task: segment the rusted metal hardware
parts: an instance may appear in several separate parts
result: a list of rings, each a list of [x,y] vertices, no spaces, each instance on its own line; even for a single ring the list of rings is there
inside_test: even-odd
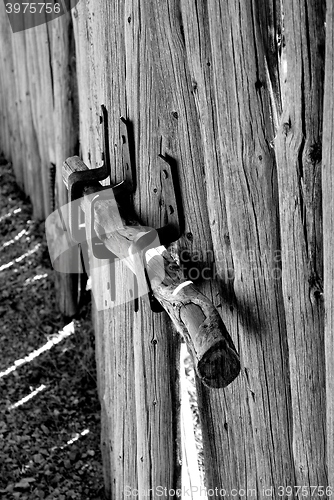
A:
[[[124,117],[120,117],[120,127],[122,144],[121,145],[121,155],[124,177],[122,181],[112,187],[115,198],[121,202],[122,198],[128,199],[134,192],[136,187],[134,162],[132,159],[132,153],[131,142],[132,134],[130,128],[130,123]],[[111,172],[108,134],[108,122],[106,109],[102,105],[103,113],[101,119],[103,143],[104,150],[102,154],[104,159],[104,166],[109,173]],[[91,233],[92,251],[94,256],[99,259],[114,259],[113,254],[108,250],[100,239],[96,235],[94,228],[94,224],[91,224]],[[91,213],[94,214],[95,203],[104,199],[108,199],[109,191],[105,193],[101,190],[96,194],[91,203]],[[111,189],[108,185],[105,189]],[[101,179],[94,179],[95,182]],[[93,221],[94,217],[90,219]]]
[[[107,113],[105,106],[101,105],[101,115],[100,120],[102,125],[103,135],[102,167],[94,169],[90,169],[82,171],[78,171],[71,173],[67,180],[68,195],[69,201],[69,224],[71,237],[77,244],[85,240],[85,229],[80,226],[80,220],[79,203],[77,202],[82,196],[85,188],[95,182],[101,181],[107,179],[110,175],[109,139]]]
[[[145,279],[148,292],[144,297],[148,302],[153,312],[162,312],[164,309],[154,297],[146,268],[146,260],[145,255],[151,244],[158,241],[161,245],[168,246],[180,237],[179,203],[176,198],[175,180],[170,159],[159,154],[157,161],[160,169],[160,182],[161,186],[160,209],[161,227],[144,234],[132,244],[132,251],[135,257],[136,267],[135,280],[140,276]],[[86,230],[80,222],[80,199],[88,188],[92,193],[92,188],[96,183],[109,177],[111,172],[109,147],[108,118],[106,108],[102,104],[100,121],[102,126],[102,135],[103,149],[101,157],[103,163],[101,167],[95,169],[79,170],[72,173],[68,177],[70,233],[73,240],[79,244],[85,240]],[[122,116],[120,120],[121,138],[121,154],[124,179],[112,187],[115,198],[121,204],[123,198],[128,199],[134,192],[136,185],[135,165],[132,158],[133,144],[129,122]],[[93,255],[99,259],[108,259],[113,262],[116,257],[104,244],[97,235],[94,228],[94,210],[97,203],[110,197],[110,186],[99,185],[98,190],[91,200],[89,221],[90,227],[90,244]],[[112,300],[114,299],[115,287],[113,282],[110,291]],[[135,311],[138,311],[138,300],[135,300]]]

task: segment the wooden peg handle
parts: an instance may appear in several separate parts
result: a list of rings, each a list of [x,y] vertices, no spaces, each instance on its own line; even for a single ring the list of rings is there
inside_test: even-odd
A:
[[[164,261],[164,269],[165,275],[162,281],[155,284],[153,278],[151,282],[154,295],[162,305],[185,340],[188,350],[192,356],[196,373],[205,385],[212,388],[223,388],[230,384],[238,375],[240,371],[240,360],[230,336],[217,310],[209,299],[197,289],[191,281],[185,279],[181,269],[164,247],[159,247],[154,250]],[[159,271],[150,249],[150,258],[147,264],[149,276],[155,276]]]

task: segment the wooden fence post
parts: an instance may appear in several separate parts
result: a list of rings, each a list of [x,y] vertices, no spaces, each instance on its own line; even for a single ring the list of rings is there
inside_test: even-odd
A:
[[[285,47],[287,69],[286,78],[282,88],[283,109],[275,144],[278,177],[282,259],[282,283],[289,352],[289,362],[292,400],[292,440],[296,485],[328,485],[325,459],[326,451],[325,413],[321,409],[325,407],[325,361],[324,354],[323,265],[321,198],[321,158],[322,116],[325,34],[325,6],[323,1],[294,1],[283,2]]]
[[[54,185],[50,186],[53,202],[52,211],[68,203],[67,191],[62,179],[62,165],[65,158],[78,153],[79,141],[79,117],[75,52],[75,46],[72,19],[70,13],[54,20],[52,26],[51,54],[53,86],[54,113],[53,117],[55,160],[55,174]],[[77,311],[79,299],[78,292],[80,275],[75,273],[76,269],[71,268],[70,261],[66,255],[61,258],[60,268],[64,271],[55,275],[55,281],[57,293],[57,301],[61,312],[67,317],[73,317]],[[74,246],[73,251],[78,251]]]
[[[1,95],[1,107],[0,111],[1,121],[0,134],[2,151],[8,160],[13,162],[13,167],[18,184],[23,190],[24,186],[24,177],[25,175],[23,161],[24,151],[26,151],[26,145],[24,139],[21,135],[21,130],[19,124],[20,107],[18,105],[17,84],[15,76],[15,55],[11,33],[11,28],[7,17],[5,13],[5,6],[0,4],[0,30],[1,36],[0,51],[1,65],[5,70],[1,71],[0,75]],[[22,120],[22,114],[20,118]]]
[[[177,459],[177,418],[178,412],[177,389],[178,339],[173,337],[171,326],[162,316],[153,315],[143,303],[136,315],[130,302],[116,308],[94,312],[96,331],[100,394],[102,406],[104,465],[107,490],[112,498],[124,498],[126,491],[140,490],[139,498],[143,498],[158,486],[169,489],[176,486],[179,466]],[[134,201],[135,207],[144,223],[154,227],[155,223],[151,185],[152,169],[159,152],[160,141],[155,131],[158,121],[155,97],[150,98],[150,93],[155,91],[152,79],[152,64],[148,58],[146,45],[148,35],[142,19],[139,5],[120,2],[95,4],[81,1],[72,12],[76,44],[80,113],[80,137],[83,160],[94,167],[101,161],[102,144],[99,117],[101,103],[106,106],[108,113],[112,179],[113,183],[122,180],[123,173],[121,168],[119,119],[122,114],[133,123],[135,139],[138,187]],[[108,274],[100,268],[93,272],[93,295],[108,294]],[[116,294],[125,293],[130,274],[120,266],[116,267]]]
[[[278,199],[274,153],[271,144],[274,138],[274,128],[271,119],[271,103],[265,63],[264,45],[261,40],[259,15],[253,2],[225,1],[214,0],[206,3],[182,1],[182,18],[193,93],[201,129],[201,141],[204,151],[209,221],[213,242],[215,269],[223,318],[240,352],[243,368],[241,376],[227,389],[219,391],[209,391],[198,383],[199,401],[203,435],[207,486],[224,490],[230,494],[241,489],[244,498],[262,498],[264,489],[283,485],[294,485],[294,475],[289,440],[291,429],[287,346],[283,302],[279,278],[275,276],[281,265],[275,261],[275,253],[280,249],[277,222],[277,205]]]
[[[333,168],[334,146],[334,106],[333,102],[334,82],[334,65],[333,61],[334,45],[334,9],[331,1],[327,4],[326,25],[326,48],[325,71],[324,107],[323,128],[322,187],[324,254],[324,272],[325,324],[326,384],[327,448],[328,483],[333,489],[334,485],[334,379],[333,369],[334,349],[333,333],[334,329],[334,307],[333,303],[334,291],[334,261],[333,257],[334,239],[334,207],[333,203],[334,195]]]
[[[45,195],[42,182],[41,165],[41,157],[39,147],[38,137],[33,119],[33,112],[31,100],[31,82],[29,78],[26,32],[22,31],[13,36],[5,9],[5,5],[1,5],[1,49],[4,71],[2,77],[2,89],[9,143],[5,152],[13,162],[16,175],[21,186],[33,201],[34,216],[41,219],[46,215],[44,200]],[[38,58],[38,54],[34,54],[34,59]],[[52,90],[48,88],[46,92]]]

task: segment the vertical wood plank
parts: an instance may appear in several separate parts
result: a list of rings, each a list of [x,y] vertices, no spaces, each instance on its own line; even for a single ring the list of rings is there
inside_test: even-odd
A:
[[[290,434],[287,349],[284,312],[280,282],[274,275],[280,265],[275,262],[275,253],[279,248],[277,217],[278,200],[274,157],[270,143],[274,137],[274,127],[271,118],[272,103],[268,87],[263,44],[260,34],[260,16],[253,2],[228,1],[192,2],[182,1],[183,21],[188,61],[204,151],[207,199],[214,250],[215,272],[219,283],[223,318],[242,357],[243,369],[238,379],[224,391],[210,391],[198,384],[200,413],[203,431],[207,487],[222,488],[229,492],[234,488],[249,489],[248,496],[262,497],[264,488],[285,484],[294,485],[289,438]],[[287,437],[282,441],[282,433]]]
[[[76,73],[74,36],[71,15],[66,15],[55,19],[52,23],[52,31],[51,50],[54,108],[54,118],[53,122],[54,132],[55,165],[56,171],[55,185],[50,187],[54,189],[53,193],[55,206],[51,207],[51,211],[68,203],[68,193],[62,179],[62,166],[65,159],[78,153],[79,129],[79,118]],[[61,268],[65,272],[56,274],[55,279],[59,309],[66,317],[71,317],[76,313],[78,305],[78,276],[69,259],[66,255],[62,257]],[[72,251],[78,251],[74,247]]]
[[[55,164],[55,145],[53,116],[54,108],[53,85],[52,63],[51,56],[52,51],[49,31],[54,26],[46,23],[25,31],[26,49],[27,78],[29,83],[29,94],[31,110],[32,126],[36,136],[36,142],[40,158],[40,163],[32,165],[32,192],[31,196],[32,200],[40,197],[43,208],[43,214],[45,218],[51,211],[50,200],[49,183],[51,162]],[[42,188],[39,190],[35,187],[38,178]],[[16,38],[16,34],[12,37]]]
[[[71,29],[68,16],[59,18],[53,22],[12,35],[8,19],[1,3],[1,51],[4,70],[1,74],[1,97],[3,101],[2,113],[4,121],[2,131],[8,133],[4,140],[4,151],[13,162],[13,166],[17,181],[30,197],[34,208],[34,217],[43,218],[55,208],[50,205],[54,194],[49,192],[53,188],[50,184],[50,171],[51,163],[56,163],[60,172],[63,160],[76,151],[78,133],[75,114],[72,109],[73,99],[69,93],[75,79],[73,68],[74,44],[69,48]],[[61,312],[67,316],[72,316],[76,312],[77,276],[70,274],[60,274],[57,281],[58,299]],[[58,179],[59,205],[67,203],[67,192],[59,174]],[[53,117],[54,103],[56,107]],[[65,261],[62,268],[66,268]]]
[[[141,491],[138,498],[144,498],[152,488],[161,485],[168,488],[175,486],[176,452],[176,429],[175,416],[178,410],[175,398],[177,346],[178,340],[172,338],[169,325],[159,316],[153,316],[144,304],[134,316],[132,304],[128,303],[116,308],[95,313],[99,352],[104,354],[102,360],[98,359],[99,370],[103,372],[102,398],[104,409],[104,435],[102,439],[107,450],[104,459],[107,486],[112,498],[123,498],[126,487],[137,488]],[[142,130],[157,118],[153,101],[153,112],[146,104],[145,86],[152,85],[152,64],[146,66],[136,57],[139,53],[147,59],[146,51],[147,33],[137,3],[103,2],[97,7],[90,2],[82,2],[72,11],[76,40],[80,114],[80,136],[82,156],[87,163],[90,155],[92,168],[99,163],[102,149],[99,116],[101,103],[106,105],[109,121],[109,136],[113,182],[119,182],[124,176],[120,160],[120,143],[119,119],[121,114],[131,120],[135,132],[138,185],[134,206],[147,224],[151,211],[150,204],[153,198],[147,198],[147,189],[159,142],[151,138],[149,129],[143,136]],[[125,292],[129,285],[129,274],[122,274],[118,269],[116,281],[116,294]],[[107,288],[106,276],[102,271],[93,270],[93,288]],[[131,15],[132,22],[127,21]],[[147,160],[140,162],[144,156]]]
[[[275,143],[278,176],[282,254],[282,281],[288,340],[292,403],[293,437],[292,443],[297,485],[327,485],[327,478],[325,458],[326,452],[326,425],[324,412],[318,410],[325,407],[324,315],[322,294],[323,290],[321,191],[321,152],[325,27],[325,1],[283,1],[287,73],[286,82],[283,88],[284,106]]]
[[[334,65],[333,61],[334,41],[334,12],[333,3],[329,1],[327,5],[326,20],[326,48],[324,94],[323,137],[322,162],[322,191],[324,254],[324,287],[325,309],[325,339],[326,373],[326,394],[327,438],[327,453],[328,483],[332,488],[334,484],[334,397],[334,375],[333,370],[334,348],[333,334],[334,328],[334,307],[333,303],[334,291],[334,262],[333,258],[334,236],[334,208],[333,204],[334,192],[333,162],[334,152],[334,108],[333,104],[334,86]]]
[[[157,487],[168,488],[176,488],[180,477],[180,467],[177,452],[177,438],[179,431],[179,397],[177,389],[178,382],[179,340],[165,314],[152,314],[145,302],[140,299],[140,309],[134,319],[134,351],[136,374],[137,457],[139,498],[144,498],[151,488],[150,498],[157,498]],[[136,2],[127,2],[123,13],[125,36],[126,83],[126,114],[133,121],[136,145],[137,191],[135,198],[135,207],[143,222],[152,227],[159,227],[160,223],[159,209],[154,191],[157,185],[158,161],[160,138],[157,128],[161,115],[161,105],[149,43],[150,32],[149,19],[144,5]]]
[[[1,128],[0,132],[1,140],[1,148],[8,160],[12,160],[14,170],[17,181],[22,189],[24,185],[23,156],[24,147],[20,132],[19,119],[19,106],[17,90],[17,83],[14,77],[14,70],[15,64],[11,30],[8,18],[5,12],[5,5],[0,5],[0,54],[2,71],[0,75],[1,95]]]
[[[44,210],[43,187],[41,176],[38,170],[41,163],[41,159],[38,142],[38,138],[35,126],[33,122],[30,89],[30,85],[27,66],[28,66],[26,41],[25,32],[21,32],[11,36],[13,46],[14,58],[14,80],[17,90],[18,112],[18,124],[25,154],[24,159],[22,158],[24,186],[25,191],[30,197],[32,202],[34,217],[42,219],[45,214]]]

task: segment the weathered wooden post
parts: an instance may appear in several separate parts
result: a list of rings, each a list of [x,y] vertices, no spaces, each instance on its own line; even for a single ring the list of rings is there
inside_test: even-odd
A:
[[[333,3],[327,3],[326,23],[326,44],[325,77],[324,109],[323,124],[322,189],[324,253],[324,279],[325,317],[325,345],[326,367],[326,385],[327,449],[328,485],[334,486],[334,375],[333,371],[334,345],[333,335],[334,327],[334,308],[333,304],[334,290],[334,261],[333,256],[334,240],[334,207],[333,203],[334,195],[333,170],[334,146],[334,105],[333,101],[334,81],[334,65],[333,61],[334,45],[334,12]]]
[[[59,175],[65,151],[67,155],[75,154],[78,146],[78,130],[75,61],[75,49],[73,41],[73,33],[70,14],[56,19],[50,24],[44,24],[28,30],[12,34],[5,10],[5,5],[1,5],[1,58],[4,69],[1,73],[2,125],[1,130],[3,135],[1,141],[3,151],[12,161],[18,183],[31,198],[34,210],[34,216],[41,219],[46,217],[57,207],[66,203],[65,188]],[[77,309],[77,276],[72,268],[71,272],[56,275],[59,308],[65,316],[73,316]],[[57,178],[57,190],[52,181],[53,170]],[[65,270],[69,267],[64,259],[61,267]]]
[[[263,489],[286,484],[295,484],[289,439],[282,439],[282,435],[290,436],[290,396],[286,388],[289,382],[287,348],[283,300],[279,277],[280,264],[275,261],[276,252],[280,249],[277,222],[277,206],[278,198],[275,161],[272,143],[275,135],[274,124],[270,118],[272,111],[266,65],[266,48],[261,38],[259,13],[261,7],[251,2],[226,1],[214,0],[203,5],[199,2],[182,2],[182,7],[187,56],[203,146],[209,216],[208,226],[212,236],[215,262],[223,315],[234,340],[240,349],[243,369],[241,377],[224,391],[209,391],[198,384],[200,411],[203,431],[207,484],[211,488],[222,488],[227,492],[242,490],[245,498],[263,498]]]
[[[18,124],[20,109],[17,105],[17,100],[16,85],[13,84],[15,68],[14,49],[10,26],[5,13],[5,6],[0,4],[0,30],[1,36],[0,55],[2,67],[7,69],[0,72],[1,91],[0,96],[1,102],[0,115],[1,119],[0,134],[2,151],[6,156],[8,160],[12,160],[15,174],[17,181],[22,189],[24,186],[24,174],[23,153],[26,149],[23,136],[22,138]]]
[[[326,406],[325,390],[324,325],[323,292],[323,258],[321,184],[321,165],[325,29],[325,5],[323,1],[294,1],[283,2],[286,69],[285,80],[282,84],[282,110],[275,145],[277,164],[282,262],[282,285],[289,352],[289,363],[292,411],[292,447],[296,484],[308,486],[328,484],[325,459],[326,453],[326,429],[324,412],[318,410]]]
[[[52,205],[52,211],[67,204],[67,192],[62,180],[61,172],[64,158],[78,153],[79,143],[79,116],[77,88],[76,61],[73,27],[71,14],[69,13],[54,20],[52,26],[52,41],[50,49],[50,55],[52,63],[54,107],[53,123],[55,135],[54,141],[55,147],[55,176],[54,181],[50,186]],[[55,274],[58,304],[61,311],[66,317],[71,317],[77,312],[79,299],[78,293],[80,276],[74,272],[79,270],[74,268],[67,255],[60,256],[61,262],[59,266],[63,272]],[[59,233],[63,228],[55,228]],[[73,248],[72,252],[77,252],[77,248]]]
[[[36,102],[31,103],[31,86],[35,86],[38,82],[30,81],[28,67],[28,44],[25,31],[23,31],[13,36],[5,10],[5,5],[0,5],[1,13],[1,53],[4,71],[2,71],[2,86],[3,112],[5,116],[5,123],[3,128],[8,131],[6,140],[3,147],[9,159],[13,160],[15,173],[21,186],[33,201],[34,216],[41,219],[48,213],[44,199],[49,194],[44,192],[42,178],[45,173],[45,164],[43,168],[44,172],[42,175],[39,139],[33,120],[34,106],[38,106]],[[42,58],[38,58],[38,53],[33,56],[36,65],[43,62]],[[44,91],[48,95],[51,90],[48,86]],[[42,26],[40,32],[41,34],[46,26]]]
[[[176,429],[175,421],[178,411],[176,385],[178,350],[177,342],[170,342],[171,327],[165,319],[152,313],[144,303],[135,317],[131,303],[126,303],[115,310],[95,311],[95,328],[97,333],[98,361],[101,367],[100,394],[102,402],[103,435],[102,439],[105,461],[105,473],[107,489],[112,498],[124,498],[126,489],[146,491],[159,485],[170,488],[177,482]],[[140,214],[143,222],[154,227],[154,220],[148,220],[150,213],[149,206],[153,197],[146,190],[150,184],[150,172],[147,166],[158,153],[159,141],[148,124],[149,109],[153,114],[154,129],[157,123],[155,107],[148,103],[146,85],[152,85],[150,63],[146,64],[145,30],[140,34],[139,5],[118,2],[94,4],[80,1],[73,14],[76,43],[80,114],[80,136],[83,160],[93,166],[100,162],[102,147],[99,118],[101,104],[105,104],[108,110],[111,149],[120,143],[119,119],[121,115],[131,119],[134,125],[136,150],[135,155],[140,168],[141,201]],[[93,273],[93,293],[107,293],[107,277],[101,269]],[[111,151],[112,165],[112,179],[116,182],[123,179],[117,146]],[[128,270],[117,267],[116,289],[122,293]],[[140,73],[137,65],[133,64],[139,56],[144,58]],[[135,209],[140,205],[135,198]]]

